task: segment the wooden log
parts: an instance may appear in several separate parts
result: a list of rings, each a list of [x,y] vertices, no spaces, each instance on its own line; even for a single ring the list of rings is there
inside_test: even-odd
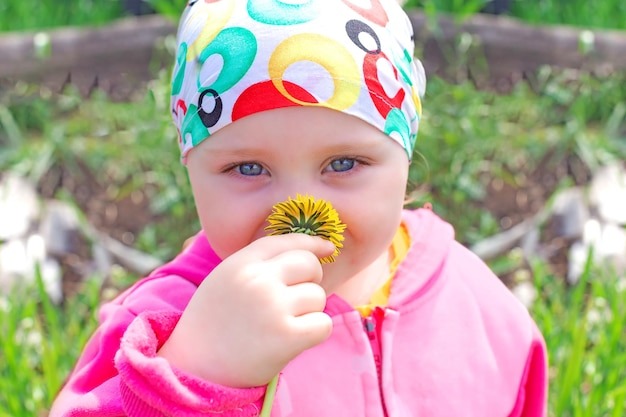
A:
[[[122,19],[108,26],[99,28],[64,28],[52,30],[46,32],[12,33],[0,36],[0,79],[23,80],[47,84],[56,83],[55,89],[59,89],[69,82],[77,85],[83,94],[88,94],[93,88],[102,87],[109,93],[116,88],[121,91],[142,81],[148,80],[155,76],[151,68],[171,66],[172,60],[171,54],[158,55],[154,47],[166,36],[175,33],[175,24],[160,16],[145,16]],[[42,48],[45,54],[38,56],[37,42],[47,38],[49,46]]]
[[[49,56],[38,57],[35,45],[36,39],[41,39],[41,33],[11,33],[0,37],[0,50],[2,54],[0,62],[0,76],[6,77],[16,75],[23,76],[43,74],[60,70],[66,71],[76,68],[90,68],[96,71],[105,70],[107,65],[117,65],[121,63],[130,68],[143,63],[150,58],[157,40],[175,32],[175,27],[173,23],[159,16],[147,16],[139,18],[130,18],[119,20],[108,26],[100,28],[64,28],[48,31],[50,46]]]
[[[621,70],[626,69],[626,32],[612,31],[593,31],[593,44],[587,53],[581,52],[580,43],[583,30],[564,26],[528,26],[512,18],[478,14],[460,23],[448,16],[440,15],[434,26],[422,12],[412,11],[409,15],[416,34],[416,42],[421,50],[420,55],[429,74],[437,73],[446,76],[468,76],[479,84],[493,84],[504,78],[514,83],[524,73],[546,65],[560,67],[593,70],[599,68]],[[117,85],[126,83],[132,85],[152,78],[151,67],[167,68],[171,66],[172,58],[170,54],[155,57],[155,45],[166,36],[176,33],[175,23],[155,15],[123,19],[103,28],[65,28],[47,31],[44,36],[49,38],[49,55],[39,56],[35,43],[43,38],[36,33],[8,33],[0,36],[0,79],[22,79],[41,83],[65,81],[77,84],[84,93],[96,87],[106,87],[108,93]],[[471,40],[470,45],[458,47],[459,39]]]
[[[493,81],[500,78],[535,70],[545,65],[563,68],[593,70],[626,70],[626,31],[590,31],[563,25],[545,26],[530,26],[510,17],[479,14],[459,23],[449,16],[439,16],[436,22],[430,22],[424,14],[419,12],[412,12],[408,13],[415,31],[417,44],[423,47],[423,59],[427,72],[443,74],[458,70],[452,66],[465,64],[479,66],[478,62],[484,59],[488,72],[487,76]],[[459,51],[459,40],[464,34],[469,35],[473,46],[469,49],[464,57],[463,51]],[[584,40],[591,35],[592,44],[584,45]],[[589,47],[586,52],[584,46]]]

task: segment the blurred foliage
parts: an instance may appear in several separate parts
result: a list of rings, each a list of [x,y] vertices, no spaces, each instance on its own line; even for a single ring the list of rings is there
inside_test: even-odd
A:
[[[408,0],[403,7],[406,9],[419,8],[424,10],[427,15],[434,17],[439,13],[443,13],[454,14],[454,17],[461,20],[479,12],[490,0]]]
[[[46,29],[63,26],[76,26],[99,25],[107,23],[124,15],[123,1],[119,0],[37,0],[1,0],[0,5],[0,32]]]
[[[503,10],[502,13],[529,23],[545,25],[554,24],[561,24],[575,26],[583,28],[606,29],[626,29],[626,3],[622,0],[605,0],[593,2],[585,0],[497,0],[493,1],[487,0],[409,0],[404,4],[406,9],[421,8],[429,16],[434,17],[440,13],[452,14],[456,19],[460,20],[485,10],[497,8]],[[493,7],[496,2],[499,7]]]
[[[587,28],[626,29],[626,2],[619,0],[603,0],[599,2],[591,2],[584,0],[436,0],[408,0],[403,7],[407,9],[419,8],[432,18],[441,13],[452,14],[458,21],[490,8],[497,2],[499,9],[505,10],[508,15],[533,24],[565,24]],[[76,26],[101,25],[129,14],[127,0],[40,0],[36,2],[32,0],[3,0],[0,4],[0,32],[27,30],[38,30],[64,26]],[[186,0],[134,0],[141,5],[133,8],[144,11],[150,8],[157,13],[177,21],[187,2]]]
[[[147,0],[147,1],[156,13],[160,14],[169,18],[174,21],[178,20],[185,6],[188,2],[185,0]]]
[[[515,187],[523,186],[528,179],[525,175],[532,171],[549,151],[555,159],[576,154],[591,171],[607,162],[626,159],[626,74],[596,75],[574,71],[560,71],[544,68],[531,83],[519,83],[509,96],[478,90],[469,82],[453,85],[434,77],[429,80],[424,103],[424,113],[410,175],[409,193],[415,206],[428,201],[433,203],[437,212],[455,224],[460,240],[469,244],[496,232],[500,226],[491,214],[481,209],[488,183],[494,176]],[[171,255],[198,227],[186,172],[178,159],[177,136],[169,115],[169,71],[163,71],[133,103],[112,103],[99,93],[84,101],[76,91],[69,89],[60,95],[54,95],[42,87],[20,84],[1,95],[0,104],[0,171],[10,170],[28,176],[37,183],[55,165],[80,174],[81,164],[85,164],[101,183],[110,185],[112,192],[120,198],[139,189],[148,194],[156,221],[137,238],[140,249],[164,256]]]
[[[147,227],[137,239],[138,248],[161,257],[168,257],[181,247],[183,241],[199,229],[185,168],[180,162],[175,129],[171,120],[169,108],[169,71],[163,71],[160,77],[149,84],[145,92],[133,102],[110,102],[104,95],[97,92],[85,101],[71,86],[61,94],[53,95],[47,89],[21,83],[0,98],[0,172],[9,170],[28,177],[37,184],[54,168],[60,168],[75,178],[84,178],[83,166],[118,200],[130,195],[134,190],[140,190],[150,199],[152,214],[157,221]]]
[[[477,90],[469,81],[451,85],[436,77],[430,78],[424,102],[424,113],[410,175],[409,193],[415,207],[431,201],[437,212],[456,226],[458,239],[470,244],[499,230],[498,220],[483,208],[488,183],[494,176],[513,186],[525,185],[528,175],[548,152],[557,158],[575,154],[590,171],[607,162],[626,160],[626,73],[599,74],[544,68],[507,95]],[[72,87],[56,95],[44,87],[21,83],[8,86],[0,84],[0,174],[11,170],[40,183],[55,167],[81,179],[85,168],[99,183],[106,184],[114,198],[122,198],[139,189],[148,196],[153,220],[134,241],[137,248],[166,259],[178,252],[183,240],[199,229],[185,168],[181,165],[169,108],[169,71],[163,71],[130,103],[114,103],[98,92],[84,100]],[[548,265],[533,261],[531,265],[535,288],[539,295],[530,310],[546,338],[551,364],[550,417],[623,416],[626,397],[626,356],[623,352],[626,314],[624,277],[589,264],[578,286],[572,289],[552,274]],[[83,290],[58,307],[48,303],[40,283],[0,299],[0,417],[43,415],[94,327],[94,313],[106,294],[101,294],[98,281],[87,281]],[[0,5],[0,31],[21,27],[41,28],[63,24],[92,24],[118,16],[120,2],[102,0],[96,9],[89,0],[66,10],[75,2],[41,1],[36,6],[27,1],[7,0]],[[419,5],[432,15],[448,9],[463,17],[478,12],[485,2],[452,0],[409,1],[408,6]],[[593,12],[582,12],[588,5],[572,0],[550,2],[578,5],[580,18],[604,19],[602,10],[625,23],[623,9],[626,3],[592,2]],[[151,0],[153,9],[176,20],[185,1]],[[125,287],[136,278],[122,270],[110,277],[114,286]],[[514,0],[513,11],[522,6],[549,2]],[[507,258],[498,261],[504,271],[518,261]],[[521,7],[527,12],[543,12],[547,7]],[[553,21],[564,23],[565,18],[553,11]],[[45,16],[51,21],[31,20]]]
[[[86,282],[81,292],[74,295],[61,306],[52,305],[45,291],[40,275],[36,272],[34,282],[25,282],[23,287],[16,289],[9,296],[0,295],[0,372],[0,417],[30,417],[40,415],[47,415],[47,409],[73,366],[85,343],[95,328],[95,314],[100,301],[100,283],[96,279]]]
[[[572,154],[579,157],[591,171],[603,164],[626,158],[626,73],[603,77],[575,71],[561,71],[545,68],[537,75],[534,87],[520,82],[508,96],[478,90],[468,82],[457,85],[450,85],[437,78],[430,79],[424,101],[424,112],[410,176],[416,206],[431,200],[437,212],[457,226],[459,239],[467,243],[472,243],[497,231],[499,226],[493,217],[481,210],[467,211],[468,207],[480,208],[485,197],[488,182],[494,178],[499,178],[515,187],[523,186],[531,173],[546,154],[551,151],[556,159]]]
[[[591,2],[586,0],[511,0],[511,15],[529,23],[545,25],[554,24],[563,24],[587,28],[614,29],[622,30],[626,28],[626,3],[622,0],[604,0]]]
[[[626,354],[623,349],[626,342],[626,280],[616,273],[588,263],[577,287],[569,288],[565,282],[552,275],[547,264],[534,260],[531,264],[534,289],[539,295],[529,310],[544,335],[549,354],[550,367],[549,371],[550,387],[548,417],[621,417],[626,410]],[[27,417],[47,415],[51,403],[87,340],[95,328],[95,314],[105,294],[101,294],[98,279],[86,282],[83,289],[58,306],[50,304],[40,279],[36,276],[36,282],[26,285],[9,296],[0,296],[0,376],[0,417]]]
[[[549,417],[622,417],[626,411],[626,355],[623,349],[626,338],[626,278],[615,271],[611,271],[601,264],[595,265],[591,262],[592,253],[589,258],[581,279],[575,287],[569,288],[565,282],[552,275],[547,265],[538,261],[532,263],[534,283],[538,296],[530,311],[544,336],[549,354],[550,371]]]

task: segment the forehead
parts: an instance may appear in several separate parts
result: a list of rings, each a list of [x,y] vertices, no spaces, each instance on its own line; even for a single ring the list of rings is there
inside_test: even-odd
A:
[[[353,116],[329,109],[318,107],[291,107],[271,110],[250,115],[239,120],[212,135],[200,144],[214,151],[240,149],[252,149],[257,148],[261,150],[269,146],[277,146],[284,150],[292,148],[304,148],[308,150],[318,148],[332,149],[337,151],[355,149],[360,149],[364,150],[391,144],[398,146],[392,139],[367,123]]]

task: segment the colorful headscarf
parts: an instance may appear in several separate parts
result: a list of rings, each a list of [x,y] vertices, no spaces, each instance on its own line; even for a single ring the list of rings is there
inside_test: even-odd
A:
[[[420,97],[424,92],[426,79],[421,63],[413,57],[414,47],[412,25],[396,0],[197,0],[188,3],[180,21],[177,38],[177,56],[173,74],[171,104],[174,120],[179,133],[179,141],[183,160],[190,149],[223,127],[245,116],[267,110],[291,106],[321,106],[356,116],[379,129],[401,145],[411,159],[421,113]]]

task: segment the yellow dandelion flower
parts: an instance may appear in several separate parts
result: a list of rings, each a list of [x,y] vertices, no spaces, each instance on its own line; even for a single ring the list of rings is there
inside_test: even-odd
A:
[[[321,264],[333,262],[343,246],[342,241],[344,240],[343,233],[346,227],[341,221],[336,210],[332,207],[331,203],[321,199],[316,201],[312,196],[298,194],[294,200],[290,196],[287,201],[279,202],[273,206],[273,211],[267,219],[269,225],[265,228],[269,235],[278,235],[292,233],[302,233],[314,236],[319,236],[332,242],[336,248],[333,255],[320,259]]]

